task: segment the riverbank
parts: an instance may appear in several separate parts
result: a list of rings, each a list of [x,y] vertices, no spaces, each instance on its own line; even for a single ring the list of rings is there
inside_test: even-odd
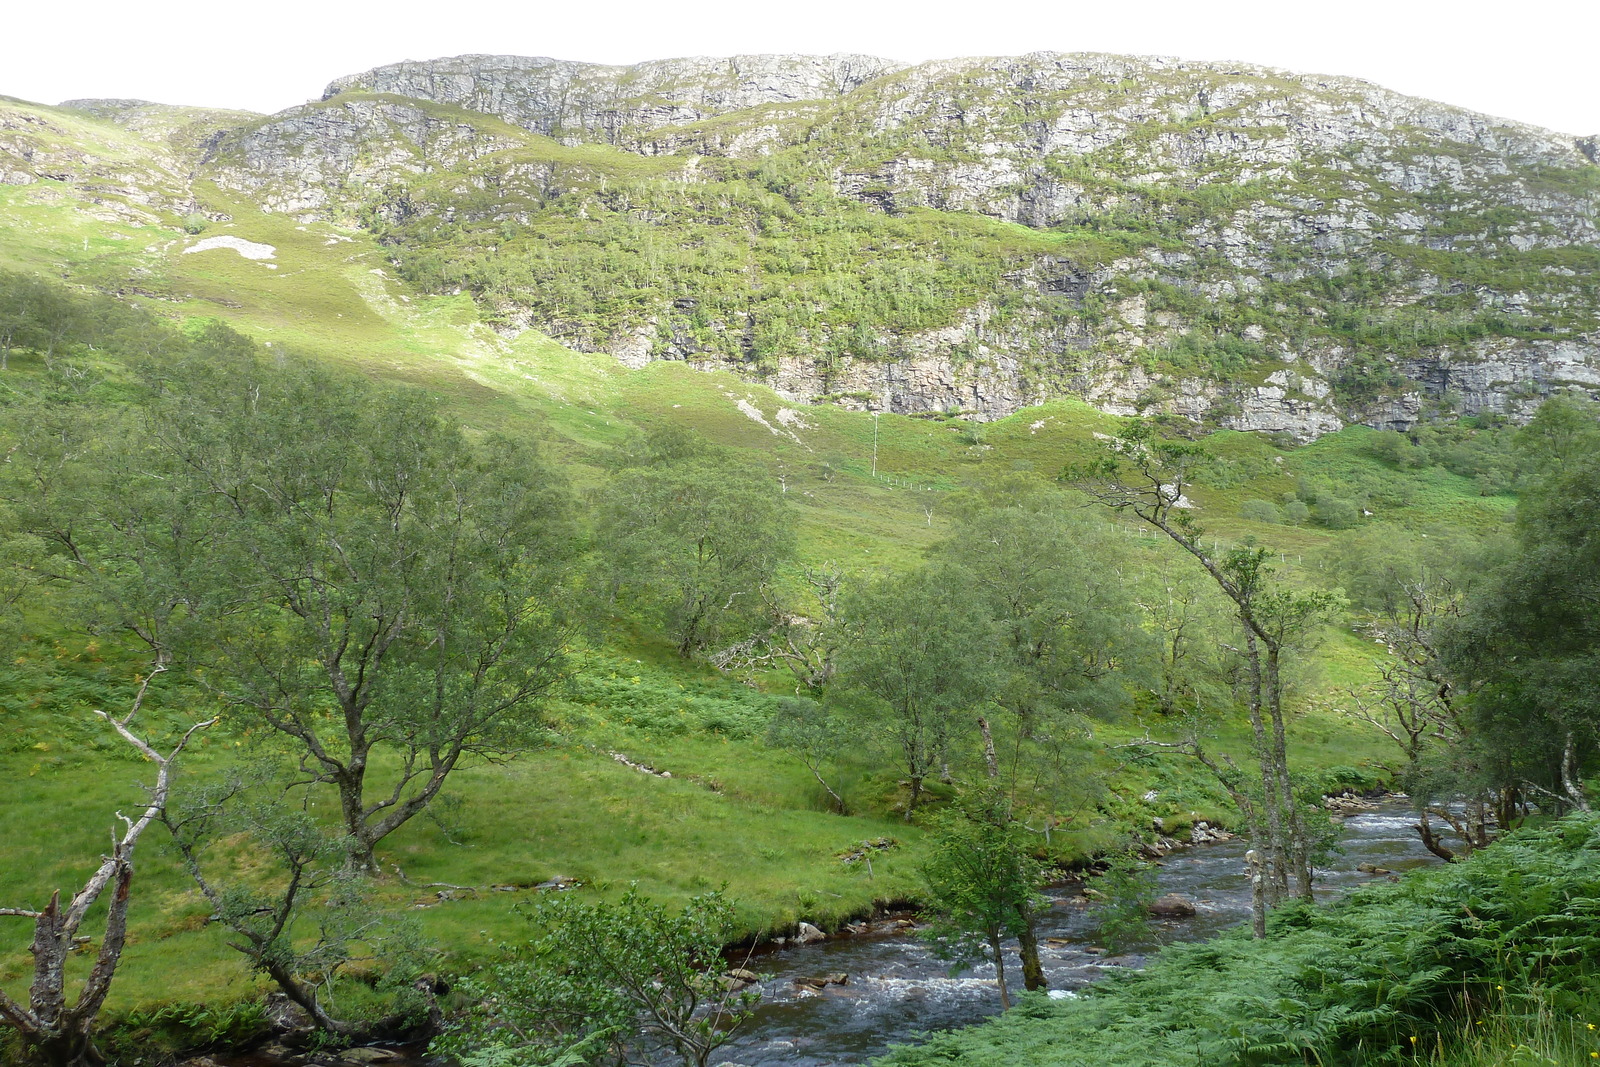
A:
[[[814,928],[805,939],[787,938],[729,949],[728,966],[763,974],[763,1001],[752,1020],[716,1058],[755,1067],[820,1067],[827,1064],[860,1063],[917,1031],[977,1024],[998,1012],[992,968],[980,967],[953,976],[915,935],[915,912],[883,912],[822,937]],[[1146,954],[1166,944],[1205,938],[1245,920],[1249,895],[1242,875],[1244,842],[1234,839],[1184,846],[1169,852],[1156,868],[1157,892],[1178,896],[1193,905],[1194,915],[1154,920],[1148,938],[1113,956],[1101,947],[1096,913],[1080,879],[1072,878],[1047,890],[1052,905],[1041,917],[1038,931],[1048,979],[1053,990],[1077,992],[1110,975],[1142,965]],[[1378,877],[1434,862],[1416,840],[1404,802],[1391,800],[1346,818],[1342,856],[1319,876],[1325,901]],[[421,1045],[398,1049],[357,1049],[352,1057],[337,1052],[315,1053],[278,1043],[253,1055],[213,1056],[192,1063],[198,1067],[345,1067],[382,1061],[397,1067],[422,1067]],[[1377,875],[1362,868],[1384,867]]]
[[[881,1067],[1050,1067],[1090,1061],[1102,1067],[1192,1067],[1215,1062],[1431,1063],[1590,1063],[1600,1052],[1593,1023],[1600,1011],[1600,911],[1600,817],[1586,814],[1517,834],[1459,864],[1436,865],[1391,883],[1385,877],[1328,908],[1286,905],[1271,917],[1268,938],[1257,942],[1240,929],[1203,942],[1169,946],[1140,970],[1127,972],[1067,1000],[1032,999],[1001,1018],[894,1050],[878,1062]],[[1474,1058],[1472,1029],[1516,1038],[1497,1059]]]
[[[791,934],[801,920],[831,931],[918,896],[924,833],[898,816],[904,793],[893,770],[869,754],[841,752],[834,781],[853,813],[840,817],[800,761],[763,743],[761,694],[696,665],[591,655],[583,668],[604,681],[570,694],[553,709],[566,740],[508,763],[462,766],[436,811],[407,825],[380,848],[384,869],[373,887],[372,905],[407,921],[422,939],[439,946],[439,973],[462,974],[527,933],[518,908],[554,883],[614,896],[636,879],[643,894],[671,905],[720,886],[739,904],[737,940],[764,941]],[[153,842],[139,857],[128,946],[103,1018],[112,1052],[150,1067],[183,1049],[241,1048],[270,1031],[263,1000],[270,988],[226,944],[209,908],[170,854]],[[6,904],[37,901],[42,888],[80,884],[84,865],[101,852],[107,815],[138,799],[144,766],[128,759],[84,719],[68,720],[44,702],[34,717],[1,720],[0,772],[11,782],[6,866],[0,870],[0,897]],[[1100,790],[1040,834],[1040,843],[1055,864],[1082,866],[1098,853],[1122,848],[1133,837],[1185,836],[1196,821],[1223,822],[1226,802],[1200,770],[1178,755],[1130,764],[1116,745],[1144,732],[1142,724],[1103,724],[1066,754]],[[1330,715],[1297,721],[1305,780],[1350,781],[1350,766],[1383,751],[1368,733]],[[84,651],[54,661],[54,682],[37,697],[59,700],[70,690],[113,704],[120,666]],[[183,767],[190,788],[236,768],[245,738],[227,722],[198,738]],[[0,985],[21,993],[31,966],[22,941],[0,958]],[[359,1009],[375,973],[356,967],[339,986],[340,1004]],[[255,868],[242,849],[229,857],[244,877]],[[1248,745],[1243,733],[1220,742],[1233,749]],[[151,715],[177,718],[163,703]]]

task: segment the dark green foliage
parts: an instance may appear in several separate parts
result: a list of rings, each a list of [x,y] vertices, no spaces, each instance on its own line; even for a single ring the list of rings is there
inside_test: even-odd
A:
[[[124,299],[105,293],[77,289],[47,278],[0,270],[0,370],[6,370],[11,357],[29,353],[47,370],[39,387],[45,397],[62,401],[81,400],[106,385],[105,378],[114,368],[214,351],[239,351],[252,343],[218,320],[191,320],[182,331]],[[15,394],[0,390],[0,405],[14,400]]]
[[[678,736],[695,730],[740,739],[761,736],[773,714],[774,698],[749,690],[731,699],[724,687],[672,685],[663,684],[656,676],[629,675],[621,665],[605,672],[605,661],[591,657],[582,673],[572,679],[567,700],[597,709],[613,724],[661,736]]]
[[[1000,701],[1025,719],[1066,711],[1106,716],[1126,705],[1129,691],[1148,682],[1149,646],[1119,571],[1121,547],[1108,525],[1067,511],[1065,503],[1050,493],[1040,493],[1014,506],[974,510],[935,551],[936,557],[953,565],[947,580],[970,587],[976,595],[976,609],[994,621],[1007,659]]]
[[[685,1067],[704,1067],[711,1053],[731,1038],[760,997],[759,988],[736,992],[719,952],[732,935],[733,905],[716,892],[694,898],[678,913],[643,897],[633,885],[615,903],[565,896],[538,904],[529,916],[537,932],[531,941],[514,946],[502,960],[461,981],[460,991],[475,1002],[466,1019],[436,1044],[440,1050],[455,1054],[472,1067],[566,1065],[593,1062],[661,1062],[660,1057],[681,1061]]]
[[[952,757],[957,739],[971,730],[971,711],[995,694],[999,682],[993,648],[994,626],[964,573],[949,566],[925,566],[903,575],[886,576],[855,593],[845,605],[846,637],[840,655],[838,685],[846,692],[861,697],[871,730],[896,751],[911,788],[904,813],[909,821],[922,796],[927,777]]]
[[[169,1003],[154,1008],[131,1011],[121,1018],[109,1020],[104,1039],[105,1050],[112,1061],[132,1063],[135,1059],[177,1054],[186,1050],[198,1049],[244,1047],[260,1040],[272,1031],[266,1004],[256,998],[220,1004],[194,1003]]]
[[[1348,405],[1355,407],[1368,403],[1387,393],[1398,391],[1408,384],[1387,358],[1374,352],[1360,352],[1341,367],[1331,380],[1335,396]]]
[[[1284,521],[1284,517],[1278,506],[1270,501],[1257,499],[1252,499],[1244,502],[1240,508],[1240,517],[1254,522],[1269,523],[1275,524]]]
[[[1509,555],[1442,638],[1445,663],[1462,688],[1473,691],[1470,713],[1505,789],[1528,785],[1539,804],[1587,805],[1580,778],[1600,738],[1600,586],[1600,426],[1581,417],[1590,409],[1568,410],[1558,405],[1533,423],[1523,439],[1525,453],[1538,472],[1518,509],[1515,542]]]
[[[788,509],[773,478],[718,449],[683,451],[676,444],[649,465],[628,468],[615,475],[599,496],[598,537],[612,587],[645,607],[685,656],[725,641],[745,638],[767,619],[770,612],[765,598],[779,565],[793,555],[794,535]]]
[[[1032,915],[1044,903],[1038,892],[1043,880],[1043,868],[1031,854],[1032,836],[1015,820],[1010,801],[997,790],[986,790],[961,799],[933,819],[931,851],[921,870],[929,891],[928,926],[924,934],[937,956],[951,962],[955,971],[983,958],[994,964],[1002,1007],[1011,1007],[1002,942],[1011,937],[1031,938]]]
[[[1123,952],[1145,941],[1150,929],[1149,905],[1156,899],[1157,893],[1154,868],[1130,853],[1112,857],[1107,868],[1094,882],[1093,888],[1102,902],[1094,908],[1100,943],[1111,953]]]
[[[1312,512],[1313,516],[1318,524],[1327,528],[1337,530],[1349,529],[1359,522],[1360,517],[1358,507],[1349,501],[1323,493],[1318,498]]]
[[[1578,815],[1539,831],[1525,831],[1463,863],[1414,873],[1401,884],[1372,886],[1327,910],[1291,905],[1274,914],[1267,939],[1252,942],[1242,931],[1208,942],[1167,948],[1140,972],[1118,974],[1086,989],[1078,1001],[1031,1000],[998,1021],[897,1050],[878,1062],[906,1067],[957,1062],[974,1067],[1020,1067],[1083,1063],[1120,1067],[1283,1064],[1370,1065],[1412,1062],[1412,1036],[1431,1049],[1434,1035],[1478,1018],[1502,1002],[1511,1008],[1553,1003],[1568,1021],[1592,1008],[1600,961],[1600,932],[1595,903],[1600,897],[1600,820]]]
[[[297,362],[257,360],[249,342],[221,326],[198,329],[184,359],[149,364],[143,406],[123,415],[95,405],[38,400],[5,413],[19,443],[4,486],[18,521],[53,557],[41,571],[63,604],[82,604],[88,629],[132,637],[175,664],[197,671],[250,720],[302,747],[316,780],[336,786],[346,826],[370,866],[372,846],[425,807],[465,754],[511,752],[539,739],[536,699],[560,677],[566,638],[564,583],[576,548],[565,487],[529,444],[493,439],[475,447],[443,418],[434,402],[414,391],[383,389]],[[404,765],[380,798],[366,792],[369,756],[394,751]]]

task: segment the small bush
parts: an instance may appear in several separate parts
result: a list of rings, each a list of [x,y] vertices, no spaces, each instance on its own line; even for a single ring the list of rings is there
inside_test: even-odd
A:
[[[1283,521],[1283,516],[1278,507],[1270,501],[1258,499],[1252,499],[1244,502],[1240,510],[1241,517],[1251,521],[1276,524]]]
[[[1351,529],[1359,523],[1359,512],[1356,506],[1347,500],[1324,495],[1318,498],[1314,511],[1317,523],[1326,528],[1336,530]]]

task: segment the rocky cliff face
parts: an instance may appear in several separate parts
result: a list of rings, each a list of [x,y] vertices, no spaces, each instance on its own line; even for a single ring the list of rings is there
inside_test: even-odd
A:
[[[431,100],[498,117],[536,133],[574,144],[596,140],[612,143],[631,142],[640,134],[774,103],[817,102],[839,97],[902,65],[870,56],[842,54],[826,56],[786,56],[764,55],[655,61],[622,68],[541,58],[498,56],[465,56],[426,62],[404,62],[334,80],[323,94],[325,100],[350,92],[382,93]]]
[[[1573,139],[1343,79],[1154,57],[1043,53],[905,65],[867,56],[749,56],[608,67],[538,58],[474,56],[388,66],[332,82],[321,102],[180,137],[138,106],[106,101],[83,106],[151,129],[201,177],[274,211],[370,227],[393,248],[397,267],[422,287],[468,287],[505,328],[537,327],[579,348],[610,351],[628,363],[671,358],[758,376],[796,396],[905,411],[958,408],[984,418],[1069,392],[1114,411],[1162,410],[1228,426],[1311,437],[1353,420],[1402,428],[1437,410],[1522,416],[1553,390],[1600,388],[1600,173],[1593,139]]]

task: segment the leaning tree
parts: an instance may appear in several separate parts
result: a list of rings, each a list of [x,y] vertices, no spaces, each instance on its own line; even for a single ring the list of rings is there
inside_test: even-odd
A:
[[[1197,562],[1232,603],[1242,636],[1247,706],[1257,754],[1260,790],[1246,814],[1263,859],[1262,905],[1256,908],[1255,928],[1263,932],[1262,907],[1271,906],[1288,893],[1292,879],[1295,896],[1312,898],[1311,836],[1298,807],[1289,766],[1284,706],[1283,656],[1333,608],[1336,598],[1324,593],[1294,591],[1273,580],[1270,553],[1258,546],[1242,545],[1224,552],[1205,545],[1204,532],[1185,493],[1197,468],[1208,458],[1197,444],[1162,438],[1150,422],[1132,418],[1095,461],[1067,469],[1063,479],[1106,507],[1128,513],[1159,531]],[[1214,767],[1229,785],[1231,769]],[[1247,795],[1230,784],[1230,792],[1238,799]]]

